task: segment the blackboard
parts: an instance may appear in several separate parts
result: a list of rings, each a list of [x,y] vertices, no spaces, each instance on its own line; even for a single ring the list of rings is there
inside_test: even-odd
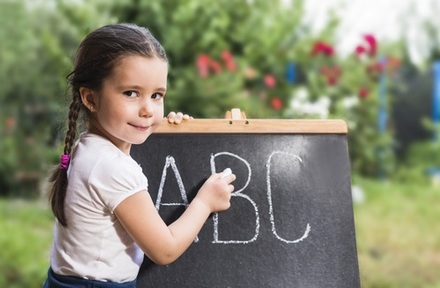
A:
[[[209,174],[222,171],[229,166],[237,176],[230,209],[210,217],[189,249],[175,262],[166,266],[157,266],[146,257],[138,275],[138,287],[326,287],[349,288],[360,287],[351,191],[350,166],[345,122],[337,120],[256,120],[198,119],[187,121],[179,125],[162,124],[156,132],[144,144],[132,147],[132,157],[139,162],[149,181],[149,191],[163,219],[168,223],[180,215]]]

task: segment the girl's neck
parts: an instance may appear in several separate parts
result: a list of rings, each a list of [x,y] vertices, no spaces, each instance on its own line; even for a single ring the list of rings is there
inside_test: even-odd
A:
[[[98,135],[104,138],[105,138],[111,142],[126,155],[130,155],[130,152],[131,144],[127,143],[123,143],[114,137],[102,128],[101,126],[93,125],[93,121],[92,120],[90,124],[87,132],[92,133]]]

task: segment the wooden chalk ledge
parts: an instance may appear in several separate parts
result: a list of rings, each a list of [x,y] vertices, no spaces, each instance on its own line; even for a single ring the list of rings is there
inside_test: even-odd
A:
[[[238,109],[233,109],[225,113],[225,119],[193,119],[185,120],[179,124],[169,124],[165,118],[162,123],[154,133],[242,133],[265,134],[283,133],[288,134],[347,134],[348,130],[346,122],[339,119],[246,119],[246,114]]]

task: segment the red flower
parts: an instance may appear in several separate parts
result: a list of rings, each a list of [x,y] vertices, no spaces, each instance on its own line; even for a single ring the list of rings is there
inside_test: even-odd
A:
[[[369,45],[368,54],[371,56],[375,56],[377,52],[377,42],[374,36],[370,34],[368,34],[364,36],[364,38]]]
[[[273,109],[278,110],[282,109],[283,105],[283,103],[281,99],[277,97],[271,99],[271,105]]]
[[[236,69],[236,64],[230,52],[226,50],[222,52],[221,57],[224,61],[226,66],[229,71],[235,71]]]
[[[7,133],[13,132],[12,131],[16,124],[16,122],[15,118],[9,117],[5,119],[7,120],[5,122],[6,126],[6,129]]]
[[[338,81],[338,78],[332,75],[330,76],[328,76],[327,79],[327,84],[331,86],[336,85]]]
[[[361,56],[362,54],[366,54],[371,57],[373,57],[376,55],[377,51],[377,42],[374,36],[370,34],[366,34],[363,38],[366,42],[365,45],[358,45],[355,49],[355,54],[356,52],[357,56]]]
[[[230,61],[229,61],[225,63],[228,70],[234,72],[232,71],[236,71],[236,63],[232,60]]]
[[[210,58],[207,54],[202,54],[198,56],[196,63],[197,67],[200,77],[205,78],[209,76],[209,67],[211,59]]]
[[[362,99],[366,99],[368,97],[369,93],[369,89],[364,87],[361,87],[358,92],[359,97]]]
[[[276,78],[272,75],[268,74],[264,76],[264,83],[266,87],[271,88],[275,87],[276,83]]]
[[[339,66],[323,66],[321,69],[321,73],[326,77],[328,86],[329,85],[333,85],[337,84],[338,81],[342,72]]]
[[[355,53],[359,56],[365,53],[366,53],[366,48],[364,46],[360,45],[358,45],[355,50]]]
[[[209,63],[209,67],[212,68],[213,71],[217,74],[221,72],[222,70],[220,63],[211,59],[210,59]]]
[[[232,59],[232,55],[231,55],[230,51],[226,50],[222,52],[221,57],[224,61],[227,61]]]
[[[330,45],[322,41],[317,41],[314,45],[313,50],[312,48],[311,55],[314,56],[315,56],[319,54],[322,54],[326,56],[332,56],[334,53],[334,48]]]
[[[384,63],[379,62],[375,62],[366,66],[366,70],[368,74],[369,74],[371,78],[376,79],[384,71],[385,65]]]

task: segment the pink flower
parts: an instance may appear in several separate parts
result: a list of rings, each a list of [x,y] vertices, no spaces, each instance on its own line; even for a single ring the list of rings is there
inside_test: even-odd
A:
[[[374,36],[370,34],[366,34],[363,38],[364,39],[366,43],[359,45],[355,48],[355,52],[357,56],[361,56],[361,55],[365,54],[371,57],[373,57],[376,55],[377,51],[377,42]]]
[[[341,68],[337,66],[324,66],[321,68],[321,72],[326,78],[328,86],[329,85],[334,85],[338,83],[340,76],[342,73]]]
[[[231,60],[232,61],[229,61],[225,63],[226,65],[226,67],[228,70],[233,72],[236,71],[236,65],[235,61]]]
[[[236,69],[236,64],[233,58],[231,53],[228,51],[226,50],[222,52],[221,57],[225,63],[226,67],[229,71],[235,71]]]
[[[264,83],[266,87],[271,88],[275,87],[276,85],[276,79],[273,75],[269,74],[268,74],[264,76]]]
[[[230,51],[226,50],[222,52],[221,57],[224,61],[227,61],[232,59],[232,55],[231,55]]]
[[[326,56],[332,56],[334,53],[334,48],[330,45],[322,41],[317,41],[314,45],[313,50],[312,48],[311,55],[314,56],[315,56],[319,54],[322,54]]]
[[[377,79],[382,72],[384,71],[385,65],[384,63],[379,62],[375,62],[366,66],[366,70],[369,75],[372,79]]]
[[[360,45],[358,45],[355,50],[355,53],[359,56],[360,56],[365,53],[366,53],[366,48],[364,46]]]
[[[358,92],[359,97],[362,99],[366,99],[368,97],[369,93],[369,89],[365,87],[361,87]]]
[[[377,52],[377,42],[374,36],[370,34],[368,34],[364,36],[364,38],[368,44],[369,45],[368,50],[368,54],[371,56],[375,56]]]
[[[209,67],[211,59],[210,58],[207,54],[200,54],[197,59],[196,64],[200,77],[205,78],[209,76]]]
[[[209,66],[216,74],[220,73],[222,70],[220,63],[211,59],[210,58]]]
[[[327,84],[331,86],[336,85],[338,81],[338,78],[333,75],[331,75],[327,77]]]
[[[11,117],[7,117],[5,122],[6,126],[6,131],[8,134],[12,132],[13,128],[16,126],[16,119]]]
[[[247,69],[246,67],[245,73],[245,77],[248,79],[253,79],[255,78],[257,73],[256,73],[255,69],[251,68],[253,67],[248,67]]]
[[[5,123],[6,121],[6,127],[7,129],[11,129],[15,126],[16,122],[17,121],[13,118],[11,117],[7,117]]]
[[[282,109],[283,105],[283,103],[281,99],[277,97],[271,99],[271,104],[272,108],[278,111],[278,110]]]
[[[209,76],[211,71],[211,70],[215,73],[219,74],[222,70],[220,63],[210,58],[208,54],[202,54],[198,56],[196,63],[197,67],[200,77],[205,78]]]

